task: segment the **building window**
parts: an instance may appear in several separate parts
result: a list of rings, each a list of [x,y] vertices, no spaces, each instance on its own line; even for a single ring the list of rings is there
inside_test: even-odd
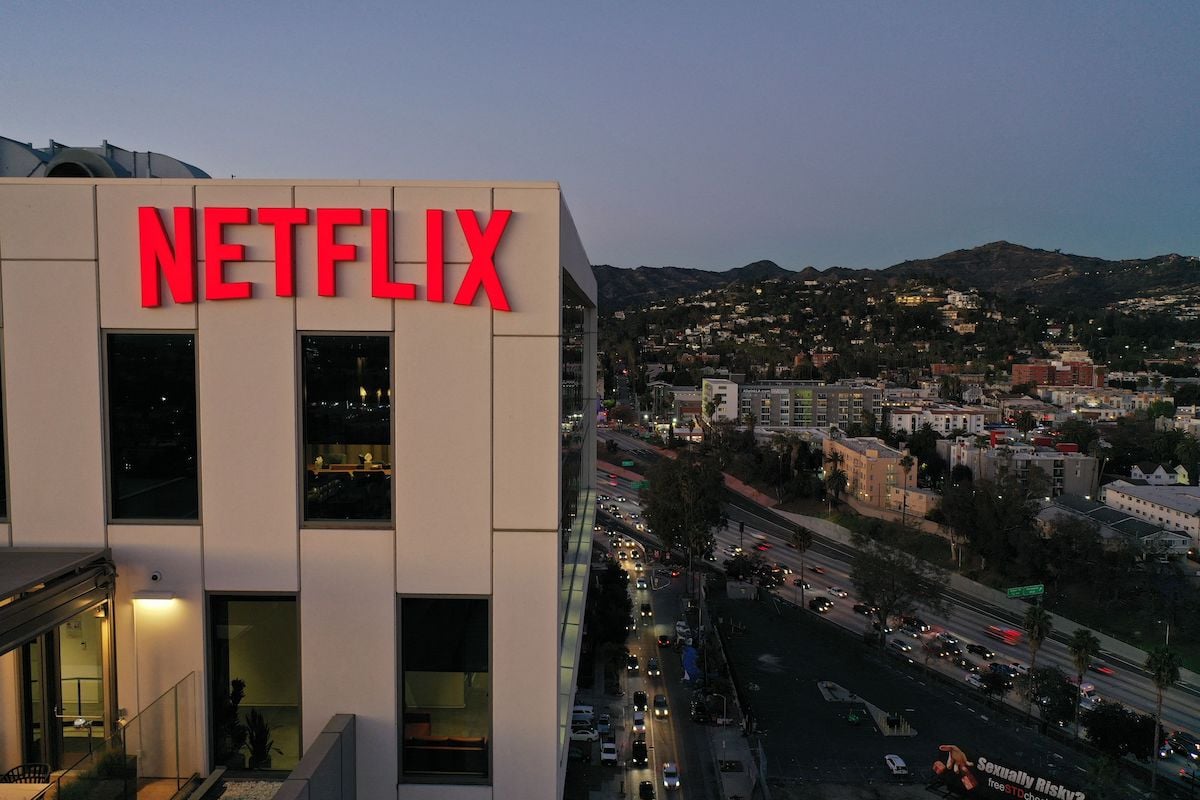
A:
[[[406,597],[401,599],[401,685],[403,725],[401,764],[403,776],[422,778],[453,777],[488,778],[491,722],[489,656],[490,650],[489,603],[487,599]]]
[[[390,520],[392,516],[392,446],[390,360],[390,338],[386,336],[306,335],[301,337],[303,387],[304,513],[305,521]]]
[[[198,520],[199,514],[197,470],[196,379],[194,338],[193,334],[161,333],[112,333],[107,336],[108,445],[109,459],[110,514],[113,520]]]
[[[210,740],[214,766],[224,766],[234,769],[290,770],[298,764],[301,755],[298,605],[294,596],[210,596],[209,649],[212,664],[210,690]]]

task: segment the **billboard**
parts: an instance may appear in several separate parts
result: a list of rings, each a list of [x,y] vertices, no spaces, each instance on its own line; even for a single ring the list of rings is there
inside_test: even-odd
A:
[[[973,759],[957,745],[943,744],[933,765],[935,780],[956,796],[982,800],[1018,798],[1018,800],[1086,800],[1086,792],[1065,786],[1053,778],[1042,776],[1013,765],[1007,759],[978,755]]]

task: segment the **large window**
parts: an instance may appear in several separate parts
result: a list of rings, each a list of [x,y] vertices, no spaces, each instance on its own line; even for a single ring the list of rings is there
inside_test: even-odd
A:
[[[462,599],[407,597],[401,600],[401,639],[403,732],[401,762],[404,776],[419,778],[486,778],[489,774],[491,712],[489,661],[489,602],[485,599]]]
[[[107,385],[108,389],[110,514],[113,520],[198,520],[195,338],[190,334],[166,333],[114,333],[107,336]]]
[[[211,659],[210,708],[211,751],[214,765],[234,769],[287,770],[296,766],[301,755],[299,649],[297,606],[294,596],[246,596],[210,596],[210,623],[209,646]]]
[[[306,335],[302,337],[304,432],[304,518],[309,521],[366,520],[389,520],[392,516],[392,470],[390,340],[387,336]]]

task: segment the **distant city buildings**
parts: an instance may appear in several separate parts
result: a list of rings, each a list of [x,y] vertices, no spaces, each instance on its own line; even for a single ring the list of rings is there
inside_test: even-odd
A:
[[[1105,385],[1106,368],[1092,364],[1090,360],[1035,360],[1022,364],[1014,364],[1012,368],[1012,385],[1026,384],[1060,386],[1088,386],[1099,387]]]

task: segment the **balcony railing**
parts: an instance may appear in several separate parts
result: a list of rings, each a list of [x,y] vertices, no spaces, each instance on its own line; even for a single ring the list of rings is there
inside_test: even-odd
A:
[[[50,800],[133,800],[140,797],[172,797],[196,776],[201,752],[197,732],[197,683],[195,672],[189,674],[133,718],[123,723],[119,730],[101,742],[76,763],[54,776],[50,788],[42,795]]]

